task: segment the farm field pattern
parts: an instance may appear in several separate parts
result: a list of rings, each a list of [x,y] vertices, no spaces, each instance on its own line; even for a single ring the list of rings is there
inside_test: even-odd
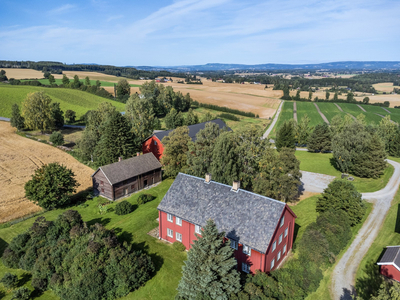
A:
[[[321,116],[318,112],[313,102],[297,102],[297,117],[299,123],[306,113],[309,118],[310,118],[310,126],[313,127],[324,122]]]

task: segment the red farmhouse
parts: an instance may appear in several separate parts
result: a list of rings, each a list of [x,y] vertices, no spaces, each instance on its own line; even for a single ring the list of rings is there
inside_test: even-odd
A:
[[[164,131],[157,132],[145,140],[142,144],[142,150],[144,154],[147,153],[152,152],[157,159],[161,160],[162,154],[164,150],[164,145],[162,144],[162,140],[164,137],[170,135],[168,134],[174,130],[170,130]],[[196,140],[196,134],[201,130],[205,128],[205,124],[211,122],[217,124],[221,129],[226,127],[228,131],[232,130],[220,119],[216,119],[214,120],[197,124],[188,126],[189,131],[189,135],[193,142]]]
[[[224,231],[231,246],[235,251],[235,257],[238,263],[238,269],[248,273],[253,273],[257,270],[268,272],[277,268],[292,247],[293,241],[293,235],[296,215],[285,203],[238,188],[240,183],[235,181],[232,187],[211,180],[211,175],[207,174],[205,179],[179,173],[174,182],[159,205],[159,238],[171,242],[180,241],[189,249],[196,238],[195,234],[200,234],[208,219],[213,219],[219,231]]]
[[[393,279],[399,282],[400,282],[400,246],[387,246],[387,247],[384,254],[378,263],[377,263],[380,267],[380,273],[386,277]]]

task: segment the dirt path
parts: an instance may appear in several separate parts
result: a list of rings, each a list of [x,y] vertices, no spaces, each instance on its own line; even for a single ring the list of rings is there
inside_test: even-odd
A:
[[[36,169],[44,164],[54,162],[58,162],[73,170],[77,180],[81,185],[78,189],[79,192],[92,186],[90,174],[94,173],[92,169],[80,163],[70,155],[56,148],[15,134],[15,129],[11,127],[9,123],[5,122],[0,122],[0,218],[0,223],[6,222],[41,210],[42,209],[24,197],[24,186]]]
[[[343,112],[343,109],[336,103],[334,103],[338,109],[342,112]]]
[[[274,127],[279,117],[280,113],[281,112],[284,101],[281,101],[281,102],[278,108],[274,118],[270,125],[266,131],[263,135],[263,139],[267,138],[269,134],[270,134]]]
[[[293,104],[293,108],[294,120],[297,122],[298,121],[297,116],[297,105],[295,101]]]
[[[319,107],[318,107],[317,103],[314,103],[315,106],[320,115],[324,121],[325,123],[330,124],[328,120],[325,115],[321,112]]]
[[[357,105],[363,112],[367,112],[366,111],[362,106],[357,104]]]
[[[351,300],[355,292],[355,276],[359,265],[375,239],[376,238],[388,212],[391,206],[391,203],[396,193],[400,183],[400,164],[390,160],[386,161],[394,166],[394,172],[391,178],[385,188],[379,191],[372,193],[363,193],[362,196],[365,200],[374,204],[373,208],[367,219],[348,249],[336,265],[332,275],[331,290],[331,295],[333,300]]]
[[[381,107],[382,109],[386,111],[386,112],[390,114],[391,112],[385,108],[383,107]]]

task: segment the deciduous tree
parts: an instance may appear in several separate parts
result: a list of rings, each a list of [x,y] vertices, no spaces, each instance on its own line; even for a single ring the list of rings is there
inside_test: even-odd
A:
[[[12,115],[10,120],[11,124],[11,126],[17,128],[18,131],[24,129],[25,125],[25,121],[23,117],[21,116],[18,104],[14,103],[12,106]]]
[[[67,110],[65,113],[65,118],[67,118],[69,123],[74,123],[75,121],[76,116],[76,112],[72,110]]]
[[[29,93],[23,103],[22,114],[25,120],[25,126],[30,129],[36,130],[40,130],[43,132],[54,127],[54,122],[53,113],[51,103],[52,99],[43,92],[36,92],[34,93]]]
[[[62,84],[67,87],[69,85],[70,81],[68,77],[64,74],[63,73]]]
[[[123,99],[125,97],[129,97],[130,93],[130,85],[126,79],[122,79],[118,81],[117,86],[117,96],[119,99]]]

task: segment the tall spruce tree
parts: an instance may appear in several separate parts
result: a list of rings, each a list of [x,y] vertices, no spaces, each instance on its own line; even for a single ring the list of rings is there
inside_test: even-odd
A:
[[[308,140],[307,147],[308,145],[308,151],[313,152],[324,152],[331,151],[332,137],[332,132],[330,128],[327,123],[322,123],[324,124],[318,124],[310,136]]]
[[[95,149],[94,154],[96,161],[98,165],[104,165],[117,162],[119,157],[126,158],[132,157],[135,151],[134,146],[134,135],[131,131],[131,127],[127,118],[118,112],[113,112],[101,130],[101,137]]]
[[[18,104],[14,103],[12,106],[12,116],[10,120],[11,124],[11,126],[17,128],[18,132],[19,131],[25,128],[24,119],[21,115],[20,110]]]
[[[295,139],[298,145],[306,145],[307,143],[308,138],[312,129],[309,125],[310,121],[311,121],[307,114],[304,114],[304,115],[297,124],[295,122],[294,127],[295,135]]]
[[[182,276],[178,286],[178,299],[218,299],[222,300],[229,299],[232,294],[237,294],[241,288],[239,272],[237,270],[237,262],[234,257],[234,253],[227,241],[224,241],[225,233],[223,232],[219,233],[214,221],[208,220],[206,225],[203,230],[201,236],[197,235],[197,240],[193,243],[183,267]]]
[[[283,148],[295,148],[295,141],[296,143],[295,136],[293,122],[294,121],[285,121],[285,122],[278,130],[276,138],[275,145],[278,151],[279,151]]]

